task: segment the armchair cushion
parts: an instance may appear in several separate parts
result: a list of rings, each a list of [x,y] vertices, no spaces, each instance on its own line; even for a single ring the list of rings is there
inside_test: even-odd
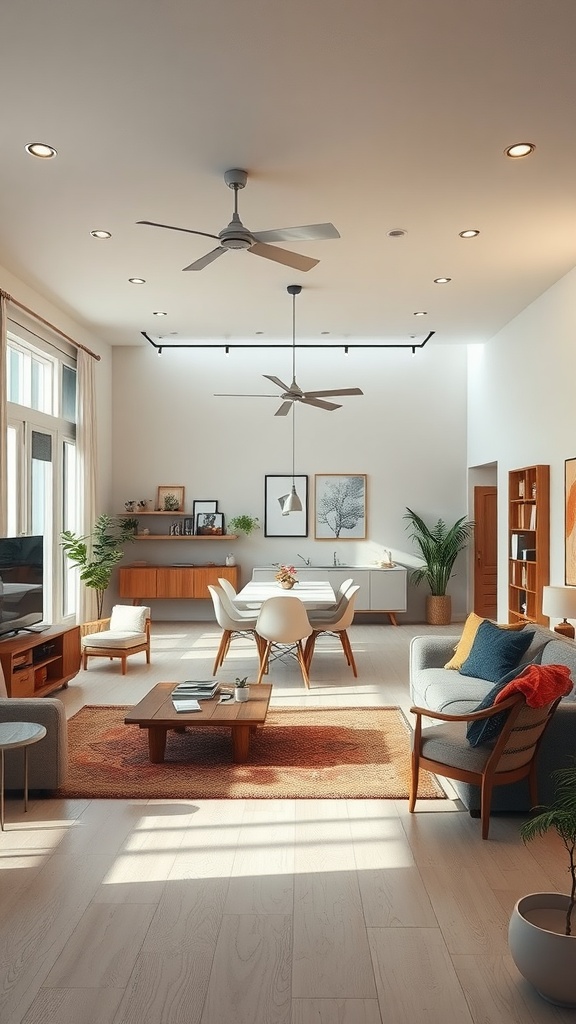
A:
[[[145,630],[147,620],[150,616],[150,608],[143,606],[115,605],[112,609],[110,621],[110,631],[127,631],[143,633]]]
[[[493,743],[499,734],[506,720],[508,712],[504,710],[502,713],[483,720],[470,721],[466,731],[466,737],[472,747]],[[521,665],[509,672],[490,689],[474,711],[481,711],[493,706],[496,702],[496,698],[512,679],[524,671],[525,666]]]
[[[147,639],[146,633],[115,630],[105,630],[93,634],[89,634],[82,639],[82,649],[88,648],[92,649],[101,648],[106,648],[129,649],[146,643]]]
[[[460,669],[460,675],[479,677],[495,683],[517,666],[530,645],[534,634],[532,630],[524,630],[520,632],[512,632],[503,630],[488,620],[484,620],[479,627],[470,654]]]

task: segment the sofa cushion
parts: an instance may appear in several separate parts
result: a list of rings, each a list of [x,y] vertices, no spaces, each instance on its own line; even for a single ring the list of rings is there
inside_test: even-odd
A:
[[[526,629],[521,632],[512,632],[499,629],[497,625],[485,620],[479,627],[470,654],[460,669],[460,675],[479,677],[495,683],[518,665],[522,656],[529,647],[534,633]]]
[[[492,685],[485,680],[472,677],[462,678],[462,686],[454,685],[461,677],[443,669],[426,669],[415,682],[412,688],[412,695],[414,702],[420,706],[453,714],[465,714],[475,709]]]
[[[447,669],[459,670],[467,659],[470,653],[478,630],[483,621],[490,621],[483,618],[474,613],[470,613],[466,620],[461,638],[455,648],[454,654],[444,666]],[[511,631],[521,631],[525,625],[524,621],[519,623],[503,624],[497,624],[498,628]]]
[[[470,722],[467,728],[466,736],[471,746],[477,746],[494,742],[501,730],[506,720],[508,709],[487,719]],[[526,666],[521,665],[515,668],[508,673],[487,692],[484,698],[474,710],[481,711],[493,706],[498,695],[509,683],[525,670]]]

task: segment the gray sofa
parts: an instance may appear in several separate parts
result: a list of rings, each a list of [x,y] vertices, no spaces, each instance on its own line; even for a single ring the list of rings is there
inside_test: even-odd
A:
[[[473,710],[494,684],[483,679],[461,675],[457,670],[443,668],[453,655],[459,636],[419,636],[412,639],[410,650],[410,691],[412,703],[418,706],[448,713],[463,714]],[[538,797],[541,804],[551,802],[554,794],[554,782],[550,775],[555,769],[567,766],[576,754],[576,690],[573,686],[571,693],[562,699],[544,736],[538,757]],[[561,664],[567,666],[576,681],[576,643],[540,626],[526,626],[536,633],[520,663],[524,664],[534,660],[542,664]],[[527,812],[530,808],[527,780],[513,785],[499,787],[494,790],[491,810]],[[480,810],[480,796],[478,787],[458,782],[452,782],[466,808],[472,811]]]
[[[47,733],[43,739],[28,747],[29,791],[53,791],[64,783],[67,766],[67,725],[65,707],[60,700],[48,697],[8,698],[3,672],[0,664],[0,723],[11,722],[35,723],[45,726]],[[24,759],[22,750],[5,751],[5,790],[24,790]]]

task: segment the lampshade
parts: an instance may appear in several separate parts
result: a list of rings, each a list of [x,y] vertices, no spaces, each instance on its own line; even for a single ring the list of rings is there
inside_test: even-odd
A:
[[[543,614],[552,618],[569,619],[576,619],[576,587],[556,586],[543,586],[542,607]]]
[[[286,515],[292,512],[302,511],[302,502],[296,491],[296,487],[294,483],[292,486],[291,492],[287,497],[282,510],[282,515]]]

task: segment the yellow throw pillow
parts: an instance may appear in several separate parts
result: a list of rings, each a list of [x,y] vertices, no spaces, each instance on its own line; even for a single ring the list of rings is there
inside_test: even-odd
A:
[[[452,658],[445,664],[444,668],[459,670],[467,659],[471,651],[479,626],[485,619],[479,616],[474,613],[470,613],[465,623],[463,632],[459,642],[455,648],[455,652]],[[507,630],[518,631],[523,630],[525,622],[517,622],[519,623],[501,624],[496,624],[499,628]]]

